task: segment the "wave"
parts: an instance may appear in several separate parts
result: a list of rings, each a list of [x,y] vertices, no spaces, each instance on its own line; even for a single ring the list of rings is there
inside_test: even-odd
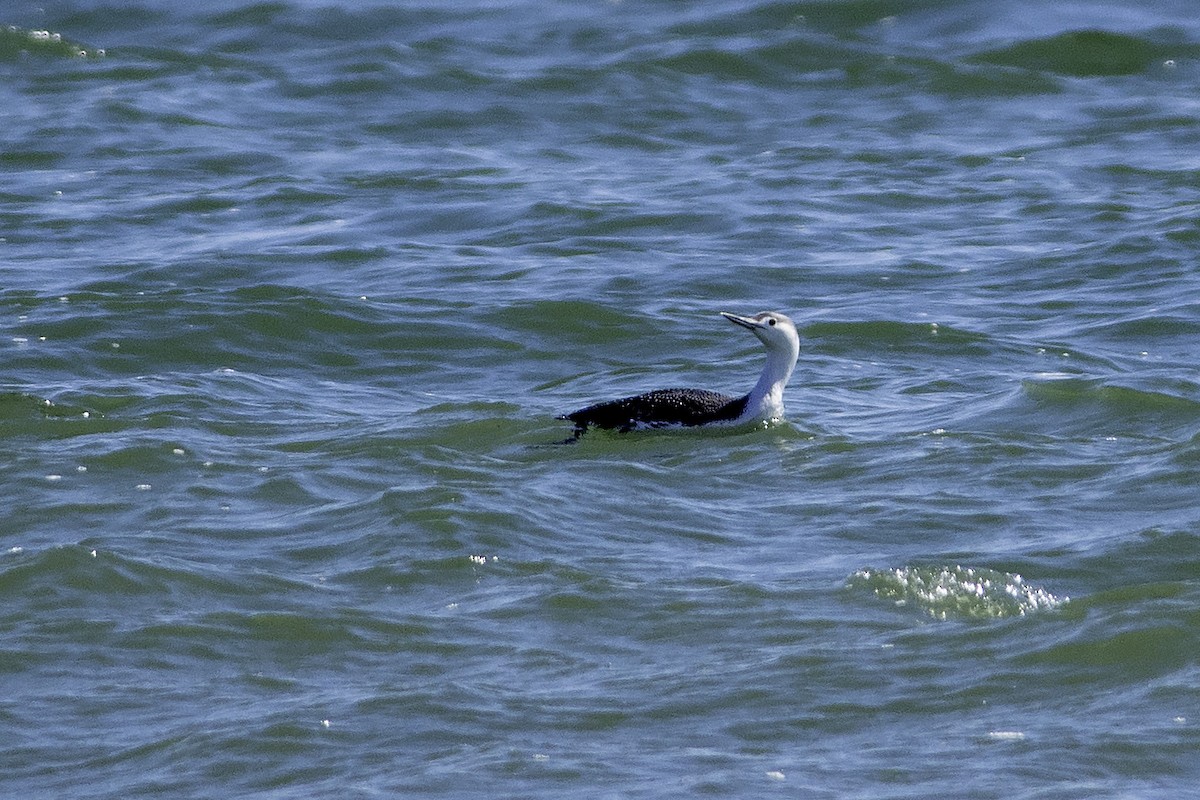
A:
[[[968,61],[1020,68],[1036,72],[1046,72],[1073,77],[1093,77],[1130,75],[1142,72],[1151,66],[1184,55],[1194,56],[1198,49],[1194,45],[1162,44],[1149,38],[1101,30],[1083,30],[1061,33],[1050,37],[1019,41],[1001,48],[985,51],[972,56]]]
[[[97,378],[227,368],[251,371],[259,366],[277,374],[282,364],[308,370],[314,363],[326,367],[352,367],[382,350],[394,349],[396,337],[411,333],[420,340],[417,326],[392,319],[365,298],[310,291],[300,288],[268,284],[227,289],[184,290],[167,287],[152,287],[136,292],[132,289],[155,276],[128,276],[119,281],[94,281],[63,297],[23,298],[27,347],[16,352],[11,367],[27,362],[43,375],[57,370],[78,380],[80,365],[87,363]]]
[[[560,97],[591,96],[597,86],[635,81],[667,103],[680,96],[691,102],[716,103],[708,92],[677,92],[680,81],[773,87],[826,83],[852,87],[910,85],[953,95],[1015,94],[1058,91],[1061,78],[1129,76],[1200,52],[1174,29],[1144,33],[1081,27],[1044,36],[1028,36],[996,46],[999,14],[982,14],[973,29],[963,32],[961,5],[945,4],[915,10],[910,3],[872,1],[838,3],[754,3],[739,7],[689,11],[647,9],[637,34],[598,12],[542,15],[532,24],[511,20],[522,8],[390,9],[373,5],[362,11],[328,8],[315,12],[301,3],[272,3],[176,20],[190,31],[186,48],[169,35],[171,18],[145,12],[133,22],[156,32],[157,38],[116,37],[134,42],[107,48],[110,56],[127,62],[120,69],[204,67],[248,73],[276,82],[283,94],[296,98],[336,97],[373,103],[400,88],[427,100],[438,93],[452,93],[459,99],[454,109],[419,102],[413,111],[423,125],[437,124],[452,129],[500,121],[519,125],[523,118],[510,101],[524,95]],[[348,68],[283,74],[267,71],[256,62],[286,48],[300,50],[312,47],[334,48],[332,57]],[[31,42],[29,30],[0,30],[0,59],[35,48],[57,56],[101,53],[52,33]],[[97,13],[81,13],[65,20],[88,35],[113,38],[112,25]],[[461,99],[486,90],[491,102],[463,104]],[[491,35],[507,25],[517,40]],[[1088,17],[1065,21],[1087,24]]]
[[[30,551],[17,547],[10,548],[0,559],[0,598],[8,598],[27,610],[78,617],[71,610],[110,604],[141,603],[137,598],[152,595],[179,600],[185,596],[204,597],[213,595],[244,596],[284,589],[287,582],[260,576],[251,581],[233,579],[213,567],[171,559],[152,562],[84,544],[61,545]],[[87,625],[86,620],[76,619],[79,625]]]
[[[1066,597],[1059,597],[1040,587],[1027,584],[1019,574],[956,565],[952,566],[910,566],[886,569],[864,568],[851,575],[845,584],[852,590],[868,593],[899,606],[907,606],[938,619],[982,619],[1021,616],[1058,609],[1070,600]]]
[[[65,37],[60,33],[47,30],[29,30],[9,25],[0,27],[0,62],[14,60],[27,55],[74,58],[100,58],[106,55],[105,49],[86,46]]]
[[[1035,380],[1026,380],[1023,385],[1028,396],[1043,409],[1079,412],[1091,408],[1108,420],[1123,419],[1145,423],[1149,415],[1185,423],[1200,420],[1200,386],[1172,384],[1168,390],[1158,388],[1153,385],[1132,386],[1115,383],[1110,379],[1092,378],[1052,374]],[[1185,392],[1197,395],[1192,397],[1186,396]]]
[[[1063,670],[1075,676],[1089,675],[1098,681],[1128,682],[1156,679],[1175,673],[1185,677],[1195,668],[1200,647],[1200,629],[1197,625],[1197,602],[1200,597],[1200,579],[1195,566],[1200,555],[1200,537],[1189,525],[1182,529],[1167,530],[1151,528],[1132,536],[1125,534],[1091,544],[1082,556],[1072,561],[1054,560],[1063,578],[1093,586],[1094,590],[1072,602],[1074,623],[1060,635],[1020,656],[1022,665],[1038,671]]]
[[[834,353],[865,346],[875,352],[884,347],[911,349],[935,349],[941,353],[961,355],[984,355],[990,353],[991,345],[987,335],[966,329],[936,322],[904,322],[889,320],[867,320],[863,321],[819,321],[808,324],[801,332],[802,337],[827,339],[826,345],[834,344]]]

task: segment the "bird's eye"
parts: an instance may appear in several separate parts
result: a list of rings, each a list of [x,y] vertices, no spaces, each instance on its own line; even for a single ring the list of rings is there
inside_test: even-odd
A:
[[[768,321],[768,325],[771,326],[775,326],[777,322],[775,318],[769,318]]]

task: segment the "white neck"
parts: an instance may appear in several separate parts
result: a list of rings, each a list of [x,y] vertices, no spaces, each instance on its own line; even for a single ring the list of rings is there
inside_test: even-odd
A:
[[[790,347],[768,347],[766,364],[755,387],[751,390],[744,418],[771,420],[781,419],[784,413],[783,392],[793,372],[798,356],[798,351]]]

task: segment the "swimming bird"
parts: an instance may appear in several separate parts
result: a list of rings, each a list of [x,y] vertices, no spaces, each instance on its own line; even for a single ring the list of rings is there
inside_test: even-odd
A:
[[[706,390],[678,388],[662,389],[616,400],[596,404],[559,417],[575,424],[573,442],[591,427],[627,432],[635,429],[746,423],[751,421],[780,419],[784,413],[783,391],[794,369],[799,353],[799,340],[795,324],[786,316],[777,312],[765,312],[749,317],[720,312],[726,319],[751,331],[767,349],[767,361],[757,383],[749,393],[740,397]]]

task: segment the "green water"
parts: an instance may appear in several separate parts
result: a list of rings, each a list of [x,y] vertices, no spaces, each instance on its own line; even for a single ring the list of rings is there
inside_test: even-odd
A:
[[[15,797],[840,797],[1103,798],[1185,796],[1199,777],[1200,385],[1196,378],[1200,35],[1190,3],[1064,5],[966,2],[499,4],[144,3],[118,7],[84,1],[5,8],[0,33],[0,367],[1,598],[0,793]],[[588,435],[572,446],[559,415],[590,403],[669,385],[745,393],[762,369],[763,348],[717,315],[771,309],[796,319],[802,347],[782,423],[745,429]]]

